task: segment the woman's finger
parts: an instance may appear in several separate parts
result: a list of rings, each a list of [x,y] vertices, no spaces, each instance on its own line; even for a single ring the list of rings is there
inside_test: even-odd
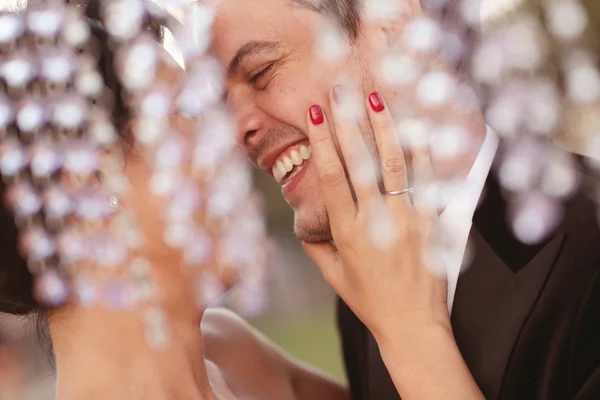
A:
[[[400,140],[396,130],[395,125],[390,112],[382,96],[378,93],[372,93],[367,100],[367,107],[369,116],[377,144],[383,183],[386,192],[394,192],[408,189],[408,180],[406,163]],[[406,206],[410,206],[409,192],[402,194],[386,196],[388,201]]]
[[[330,102],[332,107],[333,121],[335,132],[350,179],[353,188],[359,205],[368,203],[375,198],[381,197],[377,180],[376,171],[373,160],[363,136],[363,133],[358,122],[358,117],[350,95],[343,87],[338,85],[334,87],[330,94]]]
[[[424,144],[413,148],[412,153],[412,166],[414,182],[413,183],[415,190],[413,201],[414,208],[420,215],[432,215],[436,213],[436,208],[432,198],[428,193],[433,183],[434,173],[430,157],[429,148],[427,144]]]
[[[317,105],[313,105],[307,114],[307,132],[312,149],[312,155],[311,159],[315,165],[321,186],[321,193],[327,209],[330,221],[333,226],[338,226],[342,221],[350,217],[354,218],[356,214],[356,207],[353,200],[350,187],[345,174],[344,168],[339,156],[325,115],[321,107]]]

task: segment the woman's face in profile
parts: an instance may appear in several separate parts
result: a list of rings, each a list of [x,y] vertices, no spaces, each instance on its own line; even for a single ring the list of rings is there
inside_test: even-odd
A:
[[[198,122],[174,110],[168,117],[168,132],[164,133],[156,146],[151,149],[135,141],[131,151],[124,155],[124,171],[130,187],[124,197],[120,199],[117,212],[131,212],[144,241],[139,250],[141,254],[153,264],[161,268],[177,268],[181,265],[190,263],[190,258],[205,256],[211,249],[210,227],[205,226],[204,211],[198,207],[206,189],[197,184],[200,178],[193,172],[192,163],[193,151],[197,143]],[[185,82],[186,73],[165,49],[159,46],[160,57],[161,61],[156,72],[155,87],[168,92],[173,96],[180,91]],[[218,276],[225,289],[238,280],[234,273],[215,267],[214,255],[210,255],[208,261],[197,266],[213,277]],[[157,163],[170,163],[176,159],[179,161],[167,179],[157,179],[156,168]],[[185,220],[174,229],[165,225],[165,217],[179,215],[180,219],[186,212],[190,218]],[[144,129],[142,118],[134,118],[126,124],[127,129]],[[176,188],[170,195],[166,193],[169,187]],[[187,245],[192,241],[192,251]],[[196,226],[196,231],[187,228]]]

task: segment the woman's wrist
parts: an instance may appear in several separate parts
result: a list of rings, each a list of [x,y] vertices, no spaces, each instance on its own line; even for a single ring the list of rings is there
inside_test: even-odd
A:
[[[419,354],[432,343],[447,346],[450,340],[454,342],[451,329],[445,324],[434,320],[418,324],[399,324],[393,329],[389,329],[374,336],[381,351],[387,351],[391,353],[395,353],[400,352],[407,356],[414,354]]]
[[[411,347],[410,343],[423,340],[427,333],[446,333],[452,336],[452,329],[448,313],[444,310],[439,312],[414,312],[400,317],[396,316],[388,318],[375,329],[370,329],[380,348],[381,347],[399,347],[406,346]]]
[[[394,330],[376,338],[382,358],[401,396],[407,398],[438,398],[467,400],[474,399],[484,399],[468,368],[465,363],[454,339],[450,324],[442,320],[432,319],[424,323],[400,325]]]

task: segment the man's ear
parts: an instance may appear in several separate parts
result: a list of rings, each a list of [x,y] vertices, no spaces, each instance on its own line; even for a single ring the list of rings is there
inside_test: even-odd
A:
[[[421,14],[422,10],[420,0],[401,0],[390,2],[397,4],[397,8],[390,10],[391,11],[386,18],[380,20],[379,26],[382,36],[383,36],[388,47],[394,47],[400,38],[404,29],[410,20]]]

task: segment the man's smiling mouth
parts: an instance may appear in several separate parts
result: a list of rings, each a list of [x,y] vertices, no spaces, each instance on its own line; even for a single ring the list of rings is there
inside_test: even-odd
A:
[[[311,158],[311,146],[305,141],[291,146],[279,155],[275,161],[272,168],[272,173],[276,181],[281,184],[284,184],[292,178],[302,169],[305,162]]]

